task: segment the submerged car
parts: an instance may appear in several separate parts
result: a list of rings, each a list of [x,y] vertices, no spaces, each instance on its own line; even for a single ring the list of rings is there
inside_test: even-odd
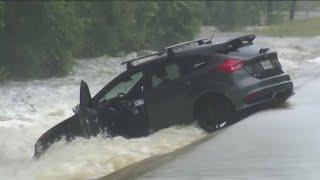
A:
[[[247,35],[219,43],[212,43],[212,39],[201,39],[175,45],[163,49],[156,53],[124,62],[127,66],[127,70],[119,75],[104,87],[92,98],[87,83],[81,80],[80,91],[80,104],[74,108],[75,114],[47,131],[39,138],[35,145],[35,157],[42,155],[49,147],[53,143],[64,137],[69,141],[78,136],[89,138],[102,132],[106,137],[123,136],[129,138],[145,136],[158,130],[175,125],[196,123],[207,132],[212,132],[233,123],[235,113],[255,106],[272,102],[280,104],[287,100],[293,93],[293,84],[288,74],[284,73],[278,60],[277,53],[271,51],[267,48],[260,48],[253,44],[256,35]]]

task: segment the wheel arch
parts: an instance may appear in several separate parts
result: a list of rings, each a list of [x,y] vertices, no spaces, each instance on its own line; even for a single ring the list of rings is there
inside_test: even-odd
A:
[[[213,91],[205,91],[203,92],[194,98],[192,102],[192,116],[194,117],[197,104],[203,101],[208,99],[209,98],[220,97],[227,101],[231,104],[234,111],[235,111],[235,106],[231,99],[229,97],[222,93]]]

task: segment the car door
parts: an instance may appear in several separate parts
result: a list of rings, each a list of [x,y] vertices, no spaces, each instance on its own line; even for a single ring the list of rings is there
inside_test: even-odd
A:
[[[147,121],[145,117],[143,88],[145,83],[145,80],[143,71],[134,71],[132,72],[128,72],[120,76],[113,81],[111,83],[99,96],[98,103],[98,109],[101,125],[103,127],[110,131],[110,126],[112,126],[116,134],[124,135],[129,137],[133,137],[145,135],[147,131]],[[137,111],[134,114],[129,107],[130,103],[132,105],[130,107],[135,107]]]
[[[182,76],[180,64],[173,62],[171,63],[167,63],[163,65],[158,64],[151,68],[147,74],[148,83],[148,87],[146,91],[145,96],[146,108],[149,121],[149,125],[152,130],[155,130],[168,127],[172,125],[181,124],[186,122],[190,122],[191,114],[192,110],[191,105],[191,100],[189,96],[190,89],[190,83]]]

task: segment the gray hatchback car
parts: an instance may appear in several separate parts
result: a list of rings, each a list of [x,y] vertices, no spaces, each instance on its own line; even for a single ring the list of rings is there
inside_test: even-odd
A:
[[[147,135],[160,129],[180,124],[188,124],[196,122],[207,132],[212,132],[234,122],[235,116],[240,112],[263,105],[284,103],[293,93],[293,84],[288,74],[284,73],[278,60],[277,53],[271,51],[267,48],[260,48],[252,45],[256,35],[247,35],[219,43],[212,43],[210,39],[201,39],[171,46],[163,49],[156,53],[124,62],[127,66],[127,70],[122,73],[104,87],[92,99],[86,82],[82,82],[80,89],[80,103],[74,110],[75,114],[47,131],[40,137],[35,146],[35,156],[38,157],[48,148],[50,144],[64,137],[70,140],[77,136],[88,137],[94,136],[100,133],[107,134],[107,137],[121,135],[129,138]],[[187,46],[191,44],[195,46]]]

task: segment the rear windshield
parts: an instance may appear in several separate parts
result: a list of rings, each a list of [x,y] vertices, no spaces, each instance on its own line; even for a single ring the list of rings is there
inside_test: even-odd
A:
[[[260,47],[259,47],[255,45],[249,45],[251,46],[247,46],[239,48],[236,50],[228,52],[227,54],[231,56],[243,57],[247,58],[251,58],[256,56],[260,54],[259,53]]]

